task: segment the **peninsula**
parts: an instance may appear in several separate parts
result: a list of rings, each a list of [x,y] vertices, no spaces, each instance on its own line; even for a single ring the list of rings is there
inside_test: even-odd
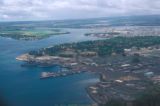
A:
[[[27,63],[22,66],[28,66],[32,65],[37,66],[44,66],[48,67],[56,64],[71,70],[67,72],[57,73],[43,72],[41,78],[64,76],[90,71],[88,72],[93,72],[100,75],[100,82],[93,85],[88,86],[86,89],[91,98],[98,104],[101,105],[109,104],[109,106],[114,103],[117,103],[117,105],[130,104],[136,103],[141,105],[134,105],[137,106],[145,106],[142,101],[145,100],[151,100],[147,102],[151,102],[154,100],[149,98],[151,97],[156,98],[160,90],[159,86],[160,82],[160,68],[158,63],[160,62],[159,56],[160,50],[160,36],[136,36],[134,37],[116,37],[109,39],[94,41],[89,41],[77,43],[63,44],[41,49],[37,51],[31,51],[18,57],[17,56],[17,60],[24,61]],[[144,98],[144,95],[151,95],[151,96]],[[155,92],[148,92],[153,91]]]

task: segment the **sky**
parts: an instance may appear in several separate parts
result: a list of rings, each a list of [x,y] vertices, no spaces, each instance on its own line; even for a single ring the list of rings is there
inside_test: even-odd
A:
[[[72,19],[89,18],[104,17],[118,16],[135,15],[145,15],[160,14],[160,0],[0,0],[0,21],[13,21],[34,20],[51,20]]]

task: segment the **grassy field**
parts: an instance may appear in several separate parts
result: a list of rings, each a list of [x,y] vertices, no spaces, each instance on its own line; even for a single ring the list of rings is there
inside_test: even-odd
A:
[[[25,29],[21,28],[23,29],[7,29],[9,30],[0,31],[0,36],[5,37],[7,37],[20,40],[33,40],[46,38],[54,35],[68,34],[70,32],[63,31],[58,29],[46,28],[37,28],[29,29],[29,28],[27,29],[23,28]]]

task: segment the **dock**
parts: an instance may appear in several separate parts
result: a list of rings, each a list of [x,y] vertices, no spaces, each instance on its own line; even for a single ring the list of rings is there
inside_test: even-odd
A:
[[[88,71],[81,70],[83,71],[72,71],[58,72],[42,72],[40,78],[41,79],[52,78],[63,77],[71,75],[83,73]]]

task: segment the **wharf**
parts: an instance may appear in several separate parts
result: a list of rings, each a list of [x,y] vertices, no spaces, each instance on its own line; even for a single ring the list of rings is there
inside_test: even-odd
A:
[[[59,77],[63,77],[71,75],[78,74],[85,72],[88,72],[83,70],[81,71],[73,71],[59,72],[42,72],[40,78],[40,79],[53,78]]]

